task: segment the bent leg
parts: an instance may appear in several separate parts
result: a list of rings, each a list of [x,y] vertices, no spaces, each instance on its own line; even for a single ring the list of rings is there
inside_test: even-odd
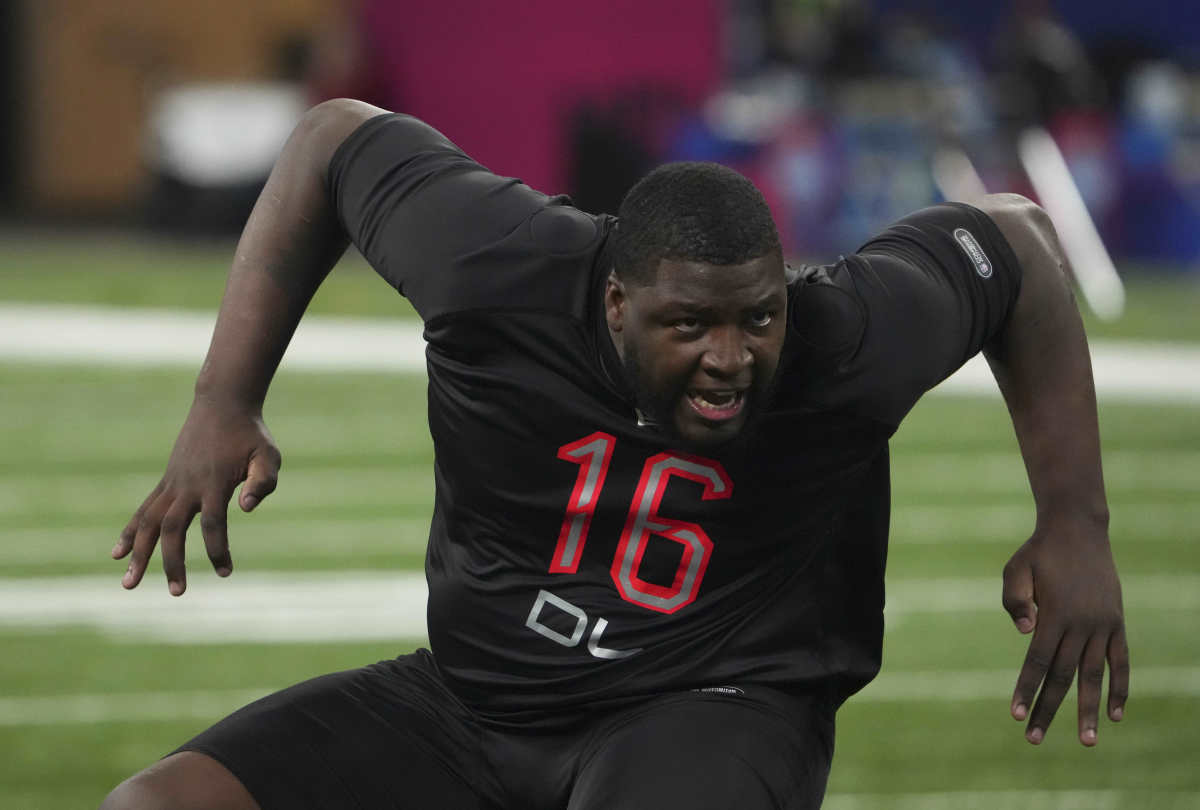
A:
[[[815,810],[821,806],[832,758],[833,712],[818,698],[793,699],[772,690],[747,689],[738,694],[685,693],[655,700],[605,732],[578,776],[567,810],[659,810],[666,807],[700,810]]]
[[[101,806],[101,810],[260,810],[259,806],[244,785],[224,766],[207,755],[190,751],[182,751],[167,757],[128,779],[112,791]]]
[[[474,718],[444,686],[427,650],[363,668],[315,678],[247,705],[183,745],[178,751],[115,789],[105,809],[144,807],[260,808],[264,810],[337,810],[341,808],[448,808],[478,810],[499,804],[497,784],[482,753]],[[209,777],[215,781],[210,787],[198,784]],[[162,805],[153,803],[165,794],[169,800]]]

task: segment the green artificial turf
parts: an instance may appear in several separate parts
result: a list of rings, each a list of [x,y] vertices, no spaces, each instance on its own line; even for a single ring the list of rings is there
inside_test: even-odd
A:
[[[887,584],[890,600],[883,675],[841,711],[829,810],[1200,808],[1200,731],[1200,647],[1194,639],[1200,608],[1200,407],[1106,402],[1100,408],[1113,549],[1125,579],[1134,689],[1125,722],[1101,725],[1099,747],[1086,751],[1074,739],[1074,696],[1068,698],[1044,746],[1029,746],[1006,710],[1025,646],[1000,606],[1000,568],[1033,528],[1032,502],[1006,412],[1000,401],[933,395],[918,405],[893,442],[894,519]],[[413,648],[419,638],[392,642],[168,644],[74,628],[0,627],[0,807],[49,810],[95,806],[116,782],[169,750],[252,695],[330,670],[356,666]],[[276,380],[265,417],[284,454],[279,489],[251,516],[231,509],[230,530],[238,572],[420,570],[432,501],[431,452],[422,375],[284,373]],[[123,565],[107,558],[118,531],[159,477],[191,398],[193,371],[94,368],[0,364],[0,578],[112,575],[114,589]],[[181,244],[132,237],[7,234],[0,237],[0,302],[31,301],[212,310],[219,301],[232,244]],[[1087,317],[1093,337],[1200,342],[1200,285],[1186,276],[1158,279],[1130,274],[1127,317],[1108,325]],[[327,314],[412,317],[411,308],[356,258],[337,268],[312,307]],[[890,697],[898,679],[911,678],[944,697]],[[212,577],[195,529],[188,550],[194,576]],[[955,689],[982,679],[986,694],[955,698]],[[71,715],[70,706],[97,703],[104,718]],[[61,705],[28,715],[44,698]]]

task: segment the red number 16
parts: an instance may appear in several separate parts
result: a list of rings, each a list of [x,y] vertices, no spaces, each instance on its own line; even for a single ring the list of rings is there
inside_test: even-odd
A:
[[[611,576],[621,597],[627,601],[663,613],[673,613],[695,600],[712,551],[712,542],[699,524],[658,516],[658,508],[672,475],[686,478],[703,485],[702,500],[726,499],[732,495],[733,484],[722,466],[714,460],[674,453],[661,453],[646,459],[611,568]],[[577,570],[595,509],[608,469],[616,439],[610,434],[598,432],[558,448],[558,458],[581,466],[570,497],[550,569],[550,573],[573,573]],[[672,583],[668,587],[647,582],[638,576],[638,570],[652,534],[660,536],[682,545],[681,558]]]

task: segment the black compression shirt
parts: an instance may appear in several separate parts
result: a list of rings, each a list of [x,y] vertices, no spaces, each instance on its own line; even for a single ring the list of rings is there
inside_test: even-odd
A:
[[[430,431],[435,445],[436,498],[427,557],[429,635],[438,665],[457,694],[473,709],[496,722],[527,722],[560,710],[685,688],[747,683],[826,691],[836,703],[869,681],[879,669],[889,498],[887,441],[917,398],[975,354],[1003,325],[1019,290],[1019,269],[1007,243],[987,216],[965,205],[947,204],[916,212],[835,265],[803,268],[789,278],[789,328],[772,405],[748,437],[703,457],[683,452],[653,426],[640,426],[603,318],[604,245],[615,220],[578,211],[565,197],[549,197],[479,166],[432,128],[411,117],[388,115],[367,121],[337,152],[330,167],[330,193],[347,233],[377,271],[411,301],[426,323]]]

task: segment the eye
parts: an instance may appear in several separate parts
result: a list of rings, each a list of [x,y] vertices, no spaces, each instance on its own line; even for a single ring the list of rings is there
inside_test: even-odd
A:
[[[751,313],[749,319],[749,323],[756,328],[764,328],[772,322],[774,317],[774,313],[766,309]]]
[[[696,317],[690,316],[676,319],[672,325],[677,330],[686,334],[691,334],[699,331],[701,327],[701,320]]]

